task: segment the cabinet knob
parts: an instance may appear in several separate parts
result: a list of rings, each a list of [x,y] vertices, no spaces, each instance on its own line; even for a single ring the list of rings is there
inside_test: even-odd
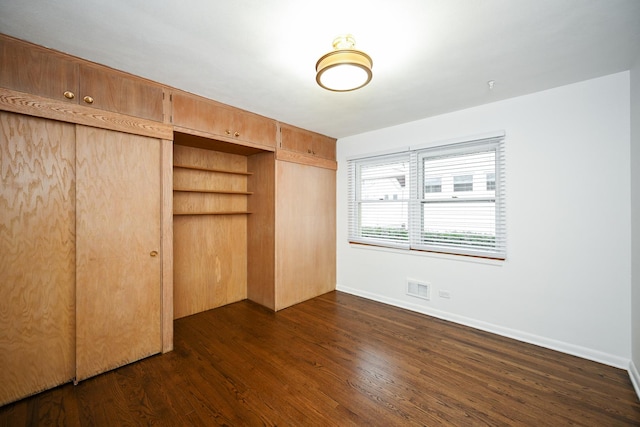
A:
[[[85,96],[83,99],[85,103],[92,104],[94,101],[94,99],[90,96]]]
[[[151,251],[150,254],[151,257],[156,257],[158,254],[158,252],[154,250],[155,251]]]
[[[240,133],[236,131],[234,134],[235,137],[239,137],[240,135]]]
[[[229,130],[225,130],[226,135],[231,135],[231,131]]]
[[[63,94],[65,98],[70,99],[70,100],[75,98],[75,94],[73,92],[69,91],[65,91]]]

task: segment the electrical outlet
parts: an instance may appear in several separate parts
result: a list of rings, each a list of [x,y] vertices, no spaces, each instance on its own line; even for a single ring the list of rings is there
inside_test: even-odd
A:
[[[451,297],[451,295],[449,291],[443,290],[439,290],[438,294],[440,298],[450,299]]]

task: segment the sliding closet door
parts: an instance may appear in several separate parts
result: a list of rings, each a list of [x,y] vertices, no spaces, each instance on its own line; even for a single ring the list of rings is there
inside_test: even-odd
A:
[[[77,182],[76,186],[77,244],[76,268],[77,298],[77,329],[76,378],[80,380],[143,358],[161,351],[161,268],[160,241],[160,140],[93,128],[77,126],[76,164]]]
[[[69,381],[74,377],[75,339],[74,308],[75,288],[74,260],[75,242],[75,184],[74,167],[75,134],[73,125],[0,111],[0,388],[0,407],[4,404]]]

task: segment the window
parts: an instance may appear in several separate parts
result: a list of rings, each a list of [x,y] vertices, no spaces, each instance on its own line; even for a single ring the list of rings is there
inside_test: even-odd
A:
[[[487,173],[486,176],[486,189],[489,190],[495,190],[495,173]]]
[[[409,153],[387,156],[379,158],[366,159],[349,163],[350,172],[354,178],[349,180],[351,199],[349,217],[350,216],[352,241],[363,243],[381,244],[386,246],[403,247],[408,247],[409,237],[408,227],[409,219],[409,199],[410,195],[409,182]]]
[[[442,191],[442,186],[441,177],[425,177],[425,193],[437,193]]]
[[[402,153],[349,160],[349,238],[351,242],[416,250],[478,256],[502,259],[506,256],[505,189],[504,172],[505,168],[504,143],[500,137],[430,148],[411,150]]]
[[[456,192],[469,191],[473,191],[473,175],[459,175],[454,177],[454,191]]]

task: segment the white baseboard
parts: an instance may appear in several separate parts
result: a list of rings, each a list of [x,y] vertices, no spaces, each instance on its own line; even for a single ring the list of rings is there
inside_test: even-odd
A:
[[[630,360],[596,350],[568,343],[547,338],[529,333],[500,326],[461,316],[427,307],[417,305],[356,289],[339,285],[335,288],[340,291],[412,311],[449,321],[510,338],[586,359],[625,370],[629,369]],[[637,382],[633,386],[638,390]],[[636,381],[639,380],[636,370]]]
[[[636,393],[639,399],[640,399],[640,374],[637,369],[632,359],[629,364],[629,368],[628,370],[630,378]]]

